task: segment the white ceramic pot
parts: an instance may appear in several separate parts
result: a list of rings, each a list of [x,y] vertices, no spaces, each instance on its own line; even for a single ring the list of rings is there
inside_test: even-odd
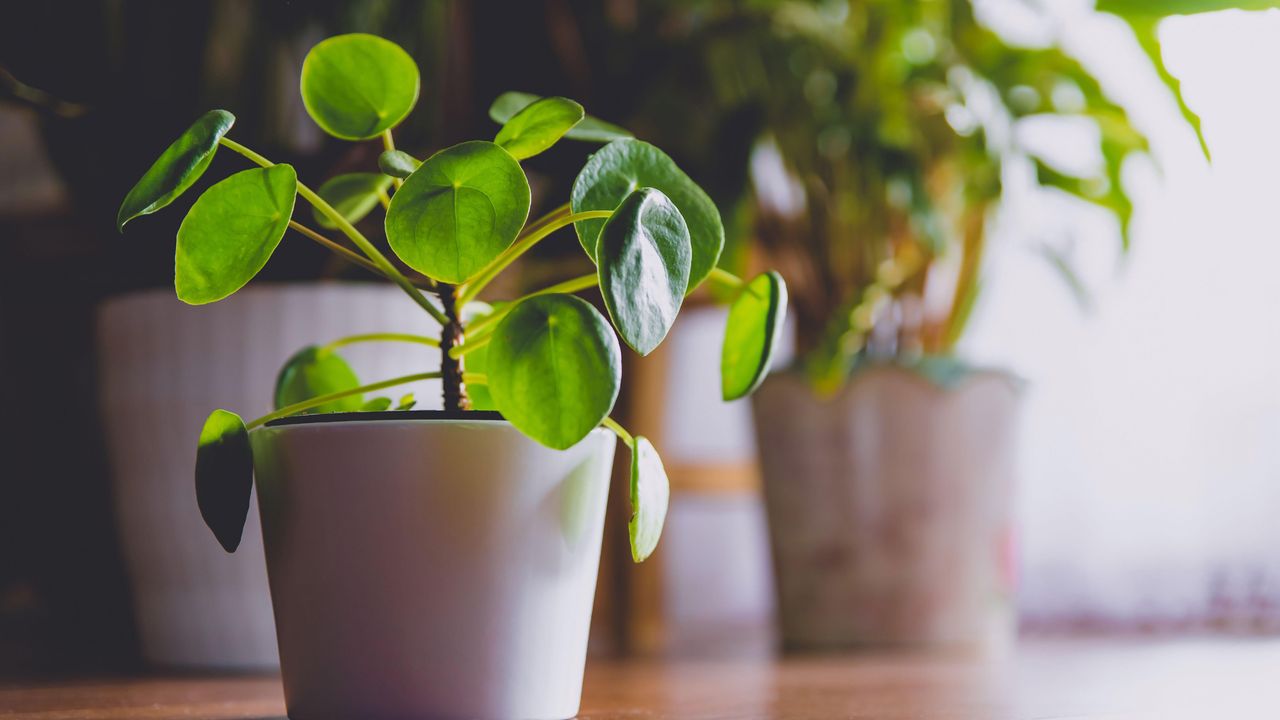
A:
[[[378,419],[344,420],[340,414],[279,421],[252,433],[256,478],[288,712],[293,720],[410,720],[420,718],[569,718],[578,713],[615,437],[599,429],[568,451],[555,451],[535,443],[501,420],[404,419],[387,412]]]
[[[800,376],[786,372],[769,377],[755,396],[754,407],[778,593],[780,626],[784,646],[794,650],[839,649],[862,646],[906,646],[996,653],[1009,646],[1014,634],[1012,492],[1019,381],[1003,373],[977,372],[953,388],[941,387],[910,370],[884,364],[860,370],[835,398],[819,400]]]
[[[435,333],[438,326],[395,288],[367,284],[319,283],[254,286],[212,306],[192,307],[178,301],[169,289],[126,295],[103,303],[98,316],[100,406],[112,470],[119,531],[133,590],[142,653],[153,664],[199,668],[274,668],[278,661],[261,541],[254,512],[239,551],[229,556],[214,541],[200,517],[195,500],[193,473],[194,451],[202,424],[212,408],[228,408],[248,419],[271,410],[274,380],[281,364],[299,348],[356,333],[383,331]],[[415,345],[369,344],[342,349],[362,379],[373,381],[438,366],[438,350]],[[419,400],[427,407],[438,407],[438,383],[417,386]]]

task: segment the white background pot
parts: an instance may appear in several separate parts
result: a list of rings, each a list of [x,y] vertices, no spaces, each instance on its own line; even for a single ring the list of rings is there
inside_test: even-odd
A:
[[[568,718],[578,713],[615,437],[600,429],[566,452],[544,448],[500,420],[391,419],[314,422],[266,427],[252,432],[263,532],[279,638],[286,705],[293,720],[445,718]]]
[[[896,645],[992,651],[1008,646],[1014,632],[1012,525],[1013,466],[1019,389],[1017,380],[1001,373],[979,372],[947,390],[908,370],[886,364],[861,370],[835,398],[820,401],[800,376],[788,373],[771,376],[755,395],[754,407],[777,583],[782,639],[789,649],[809,649]]]
[[[249,419],[270,410],[275,376],[283,362],[301,347],[356,333],[383,331],[435,333],[437,325],[395,288],[363,284],[318,284],[251,287],[219,303],[195,308],[179,302],[168,289],[121,296],[102,305],[98,320],[101,408],[111,464],[120,534],[132,585],[143,656],[152,663],[197,667],[274,667],[278,661],[256,512],[252,512],[238,553],[227,555],[201,521],[194,494],[194,450],[204,418],[215,408],[230,409]],[[418,345],[372,344],[342,349],[362,380],[373,381],[438,366],[438,351]],[[416,388],[425,407],[438,407],[438,385],[424,384]]]

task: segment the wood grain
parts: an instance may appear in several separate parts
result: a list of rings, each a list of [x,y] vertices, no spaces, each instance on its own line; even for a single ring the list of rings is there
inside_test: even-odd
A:
[[[683,718],[694,720],[741,718],[923,720],[978,720],[1250,718],[1280,718],[1280,640],[1236,640],[1041,642],[1022,646],[1012,657],[986,662],[905,653],[770,660],[598,662],[588,668],[582,714],[583,720]],[[278,679],[250,678],[157,678],[0,687],[0,718],[7,720],[274,720],[284,716]]]

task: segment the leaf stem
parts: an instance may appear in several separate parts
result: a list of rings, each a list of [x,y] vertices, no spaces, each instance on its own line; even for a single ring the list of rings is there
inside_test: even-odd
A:
[[[448,353],[451,358],[461,358],[471,351],[480,349],[490,343],[491,337],[485,337],[477,341],[465,342],[464,344],[455,346],[450,349]]]
[[[309,228],[291,219],[288,226],[301,234],[352,262],[385,277],[379,268],[364,257]]]
[[[482,337],[486,331],[492,329],[516,305],[525,299],[536,296],[557,293],[571,293],[597,286],[598,282],[598,274],[589,274],[567,280],[521,297],[509,303],[500,310],[479,319],[471,326],[466,329],[474,337]]]
[[[246,428],[251,430],[273,420],[285,417],[350,396],[423,380],[441,378],[441,372],[426,372],[394,378],[316,397],[286,406],[247,423]]]
[[[540,241],[557,230],[583,220],[606,218],[612,215],[612,211],[586,211],[578,213],[571,213],[553,219],[518,238],[512,246],[483,269],[472,279],[464,283],[459,299],[460,303],[464,304],[477,296],[480,291],[504,269]]]
[[[483,373],[469,373],[463,372],[463,381],[468,384],[487,385],[487,375]]]
[[[366,238],[354,226],[310,188],[299,180],[297,186],[298,193],[337,226],[378,268],[382,273],[403,290],[422,308],[443,325],[449,322],[448,318],[427,299],[425,295]],[[274,166],[271,161],[246,147],[224,137],[219,139],[220,143],[264,167]]]
[[[384,130],[381,136],[385,151],[394,151],[396,148],[391,130],[391,128]],[[403,185],[403,179],[396,177],[392,177],[392,183],[397,190]],[[385,197],[385,193],[380,193],[381,196]]]
[[[434,347],[439,347],[439,339],[411,334],[393,333],[366,333],[339,338],[321,347],[321,350],[326,352],[348,345],[367,342],[379,342],[384,341],[414,343]]]
[[[719,267],[714,267],[707,277],[707,279],[724,287],[731,290],[736,290],[742,288],[746,283],[735,275]]]
[[[634,437],[624,428],[610,417],[605,416],[600,425],[611,430],[622,440],[629,446],[634,447],[635,443]]]

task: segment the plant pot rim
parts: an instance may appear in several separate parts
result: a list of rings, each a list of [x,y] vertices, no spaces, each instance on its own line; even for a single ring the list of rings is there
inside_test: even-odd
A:
[[[459,411],[431,410],[385,410],[383,411],[365,411],[321,413],[290,416],[269,421],[263,427],[271,428],[278,427],[343,423],[387,422],[398,421],[447,423],[462,422],[478,422],[511,425],[498,411],[477,410]]]

